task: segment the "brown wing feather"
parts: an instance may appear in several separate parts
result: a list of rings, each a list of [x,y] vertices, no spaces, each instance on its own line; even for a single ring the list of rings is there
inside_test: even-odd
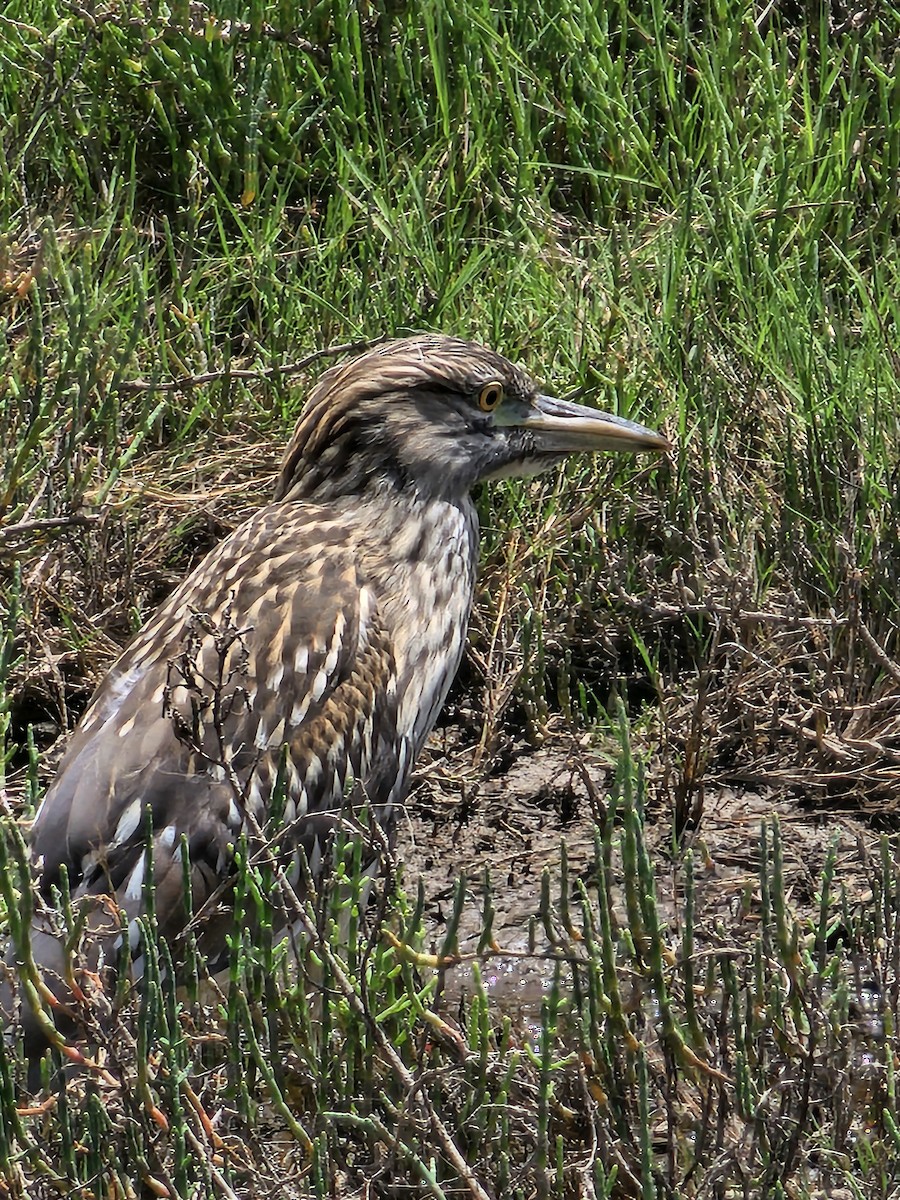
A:
[[[76,733],[33,826],[33,854],[43,860],[42,885],[47,893],[65,863],[75,894],[112,891],[130,916],[141,908],[146,810],[152,809],[158,912],[164,932],[175,932],[181,919],[182,837],[187,838],[195,906],[200,906],[230,870],[231,849],[241,829],[245,806],[264,823],[282,755],[286,754],[284,819],[308,853],[332,825],[353,780],[361,785],[369,801],[387,814],[406,789],[409,757],[396,728],[396,682],[393,655],[378,608],[340,523],[319,509],[275,504],[261,511],[215,549],[172,596],[122,656],[98,690]]]

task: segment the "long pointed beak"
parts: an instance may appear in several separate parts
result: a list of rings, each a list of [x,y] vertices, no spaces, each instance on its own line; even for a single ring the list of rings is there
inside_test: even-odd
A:
[[[584,406],[538,394],[529,410],[515,423],[533,433],[538,453],[560,454],[606,450],[616,451],[669,450],[670,444],[665,437],[637,423]]]

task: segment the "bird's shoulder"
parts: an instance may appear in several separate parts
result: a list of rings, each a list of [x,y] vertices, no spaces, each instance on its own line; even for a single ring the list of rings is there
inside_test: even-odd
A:
[[[295,649],[294,676],[317,674],[338,637],[338,657],[343,662],[352,651],[353,633],[359,649],[369,636],[381,636],[377,598],[360,568],[351,530],[345,522],[315,506],[271,504],[258,511],[215,546],[147,620],[100,683],[69,745],[72,750],[87,736],[110,723],[122,724],[147,703],[149,693],[161,703],[158,679],[164,666],[167,680],[191,659],[206,669],[210,654],[223,655],[226,641],[232,646],[229,661],[245,649],[250,657],[243,674],[252,673],[264,686],[271,673],[258,670],[268,660],[277,674],[277,661],[288,643]]]

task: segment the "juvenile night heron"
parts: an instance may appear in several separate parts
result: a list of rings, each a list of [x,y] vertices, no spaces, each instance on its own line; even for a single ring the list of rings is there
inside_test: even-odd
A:
[[[32,827],[32,850],[41,892],[48,905],[65,866],[73,899],[89,909],[88,925],[121,933],[116,914],[132,924],[143,908],[148,828],[151,832],[157,928],[171,940],[185,924],[184,883],[189,872],[194,912],[199,910],[232,874],[234,846],[250,813],[263,824],[279,772],[285,808],[282,819],[293,846],[302,846],[315,873],[348,797],[366,802],[388,833],[408,789],[412,767],[443,704],[463,652],[476,572],[478,525],[469,490],[481,481],[534,474],[578,451],[666,449],[666,439],[635,423],[542,395],[527,374],[490,350],[450,337],[426,335],[385,343],[325,373],[312,391],[286,452],[273,499],[217,546],[163,604],[107,674],[82,718]],[[52,916],[44,910],[32,927],[35,961],[48,977],[61,971],[62,949]],[[225,944],[221,920],[212,945],[213,954]]]

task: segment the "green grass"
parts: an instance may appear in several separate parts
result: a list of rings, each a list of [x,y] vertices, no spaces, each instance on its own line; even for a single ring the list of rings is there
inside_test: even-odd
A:
[[[330,885],[307,900],[281,894],[266,859],[242,851],[230,970],[212,982],[189,944],[186,987],[175,990],[169,953],[148,922],[143,929],[144,982],[112,1030],[96,1022],[98,995],[84,1011],[94,1063],[60,1087],[43,1068],[50,1104],[22,1108],[23,1064],[0,1042],[0,1172],[13,1195],[63,1195],[129,1195],[140,1180],[149,1196],[249,1196],[294,1185],[308,1196],[352,1195],[367,1184],[376,1195],[454,1196],[699,1195],[713,1179],[727,1196],[751,1180],[754,1194],[812,1197],[843,1186],[853,1195],[887,1198],[896,1194],[898,1113],[893,1064],[900,880],[887,848],[866,870],[875,901],[859,911],[837,883],[837,845],[830,844],[810,917],[798,919],[785,892],[782,829],[765,821],[756,833],[757,878],[743,916],[753,927],[724,930],[712,865],[687,852],[658,896],[659,867],[645,840],[646,781],[622,723],[619,767],[597,828],[593,878],[571,880],[564,853],[561,885],[542,882],[532,955],[547,983],[529,1024],[496,1009],[480,975],[508,955],[492,947],[488,906],[480,948],[461,952],[455,928],[467,896],[460,887],[437,954],[423,946],[422,907],[387,887],[388,925],[362,917],[359,843],[350,843]],[[462,962],[473,968],[470,998],[440,1006],[440,992]],[[288,912],[300,922],[297,957],[273,933]],[[1,863],[4,899],[11,904],[17,854]]]
[[[669,461],[574,463],[566,476],[484,492],[482,593],[460,689],[485,716],[472,741],[494,750],[513,727],[539,739],[562,718],[594,727],[620,692],[642,741],[655,744],[673,781],[674,856],[688,888],[681,834],[704,781],[753,780],[891,813],[896,783],[900,405],[900,9],[885,2],[844,23],[837,8],[706,3],[403,4],[110,5],[96,12],[51,0],[10,0],[0,17],[0,557],[0,755],[16,812],[37,796],[39,752],[77,712],[114,651],[221,530],[259,501],[319,361],[284,371],[326,347],[429,327],[472,337],[526,363],[548,386],[664,428],[676,446]],[[548,1001],[542,1046],[530,1056],[473,1000],[458,1061],[426,1046],[429,974],[373,949],[371,987],[397,1003],[405,1065],[436,1080],[435,1107],[496,1194],[575,1195],[577,1170],[603,1195],[618,1145],[646,1195],[694,1195],[727,1147],[732,1117],[752,1129],[748,1170],[758,1195],[783,1195],[773,1164],[789,1153],[798,1196],[818,1186],[797,1164],[812,1148],[854,1195],[890,1196],[897,1124],[891,1061],[869,1125],[847,1131],[848,1083],[827,1094],[824,1067],[859,1052],[846,1017],[855,995],[849,953],[825,954],[823,933],[804,927],[795,953],[789,919],[772,908],[744,958],[709,953],[705,988],[720,1016],[693,1009],[690,956],[668,977],[648,888],[663,869],[641,850],[638,821],[630,850],[647,886],[629,899],[630,940],[595,906],[581,936],[588,991]],[[281,1117],[316,1115],[294,1163],[311,1194],[332,1194],[336,1176],[365,1151],[425,1195],[462,1187],[429,1119],[406,1112],[400,1078],[365,1057],[371,1035],[346,997],[336,1027],[362,1047],[338,1081],[324,1056],[312,1063],[303,1013],[287,1022],[293,1080]],[[9,1063],[2,1081],[3,1171],[14,1194],[48,1194],[157,1153],[177,1193],[225,1194],[185,1131],[203,1139],[177,1085],[154,1095],[179,1133],[161,1137],[147,1121],[147,1078],[129,1081],[121,1122],[99,1100],[53,1115],[63,1157],[48,1161],[41,1136],[15,1115]],[[225,1094],[243,1138],[288,1084],[263,1077],[273,1027],[226,1006],[223,1028],[244,1030],[236,1057],[203,1100]],[[879,905],[843,912],[846,936],[875,958],[895,943],[893,867],[874,870]],[[158,1010],[141,1018],[181,1077],[200,1051],[173,1035],[175,1001],[160,983]],[[613,982],[646,974],[662,1032],[645,1037],[647,1018],[616,1007]],[[679,1125],[660,1162],[659,1123],[671,1107],[702,1114],[690,1135]],[[714,1060],[735,1084],[723,1089],[686,1060],[681,1043]],[[378,1074],[371,1111],[355,1109],[361,1064]],[[41,1193],[12,1182],[19,1172],[65,1176]],[[778,858],[769,840],[758,847],[762,894]],[[827,1015],[819,1045],[799,998]],[[476,1138],[499,1139],[496,1158],[477,1160]],[[575,1004],[563,1040],[554,1004]],[[610,825],[598,861],[614,862]]]

